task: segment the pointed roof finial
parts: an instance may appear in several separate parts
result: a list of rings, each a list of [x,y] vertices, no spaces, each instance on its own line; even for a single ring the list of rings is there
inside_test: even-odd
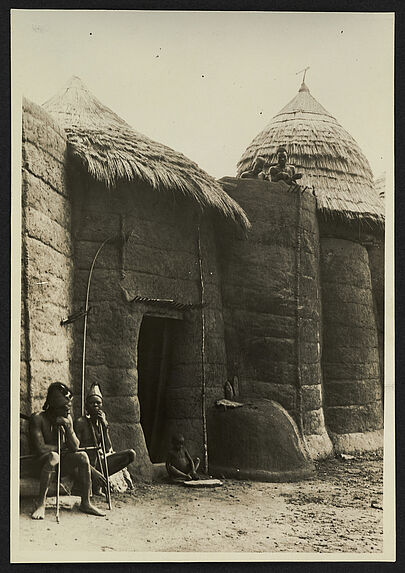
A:
[[[303,73],[303,77],[301,86],[299,90],[299,92],[305,91],[309,92],[309,90],[305,83],[306,72],[310,69],[310,66],[308,66],[303,69],[297,72],[296,71],[296,75]]]

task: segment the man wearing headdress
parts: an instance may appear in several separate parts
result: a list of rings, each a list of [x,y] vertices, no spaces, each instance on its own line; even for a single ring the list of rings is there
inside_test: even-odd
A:
[[[240,177],[243,178],[260,179],[262,180],[266,178],[263,169],[265,165],[265,160],[262,156],[257,156],[254,161],[252,169],[247,171],[243,172]]]
[[[285,146],[279,146],[277,150],[277,159],[278,163],[270,168],[269,174],[271,182],[285,181],[289,185],[293,184],[297,180],[302,178],[302,173],[295,173],[295,168],[292,164],[287,164],[287,152]]]
[[[72,399],[72,395],[68,387],[64,383],[56,382],[49,386],[42,412],[32,414],[30,418],[29,435],[32,448],[36,456],[31,462],[30,472],[33,477],[40,477],[40,483],[38,504],[32,515],[32,519],[44,519],[47,493],[57,465],[61,463],[61,476],[74,476],[78,482],[81,494],[81,502],[80,509],[85,513],[100,516],[106,515],[90,503],[91,485],[91,475],[89,459],[86,452],[78,452],[79,441],[74,431],[72,418],[70,412]],[[58,431],[61,436],[61,460],[58,454]]]
[[[86,398],[86,408],[87,414],[75,420],[74,427],[80,442],[81,447],[97,446],[101,450],[103,445],[103,437],[107,458],[108,475],[110,476],[122,470],[135,460],[136,454],[133,449],[124,450],[119,452],[114,452],[112,446],[107,419],[105,414],[102,408],[103,404],[103,398],[99,384],[93,383]],[[100,466],[100,450],[89,452],[92,473],[93,491],[96,494],[100,494],[102,489],[107,484],[99,472],[103,470]]]

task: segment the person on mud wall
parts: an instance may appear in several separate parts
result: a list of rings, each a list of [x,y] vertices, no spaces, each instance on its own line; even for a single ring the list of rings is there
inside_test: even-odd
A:
[[[265,165],[265,160],[262,156],[257,156],[254,161],[252,169],[244,172],[240,175],[240,178],[258,179],[262,180],[266,179],[263,169]]]
[[[74,428],[79,439],[81,447],[97,446],[102,449],[102,430],[104,436],[107,459],[108,475],[110,476],[120,471],[125,468],[131,463],[135,461],[136,455],[134,449],[129,449],[118,452],[114,452],[111,441],[107,419],[103,409],[103,402],[101,390],[99,384],[93,383],[87,396],[85,403],[87,414],[78,418],[74,423]],[[93,488],[93,493],[97,495],[101,494],[103,489],[106,485],[106,481],[101,474],[100,461],[100,457],[96,451],[89,451],[89,456],[91,465]]]
[[[28,471],[31,477],[39,477],[40,481],[39,492],[39,497],[36,508],[33,512],[31,517],[36,520],[43,519],[45,515],[46,499],[51,480],[55,475],[57,465],[61,463],[61,476],[69,475],[75,478],[80,490],[81,498],[80,511],[97,516],[106,515],[90,503],[91,486],[91,476],[89,459],[86,452],[78,451],[79,441],[74,431],[72,418],[70,412],[72,399],[72,395],[68,387],[64,383],[56,382],[49,386],[42,412],[31,414],[29,426],[29,435],[31,446],[35,455],[34,459],[30,461],[30,467]],[[58,454],[58,428],[61,433],[61,460]]]
[[[287,152],[285,147],[279,146],[277,150],[277,157],[278,163],[270,168],[269,173],[269,177],[272,182],[285,181],[289,185],[293,184],[297,180],[302,178],[302,173],[295,173],[295,168],[293,165],[287,164]]]
[[[200,459],[198,457],[192,458],[185,446],[185,440],[182,434],[177,434],[172,437],[172,448],[167,456],[166,467],[168,474],[172,481],[177,482],[181,482],[200,479],[197,472],[200,463]]]

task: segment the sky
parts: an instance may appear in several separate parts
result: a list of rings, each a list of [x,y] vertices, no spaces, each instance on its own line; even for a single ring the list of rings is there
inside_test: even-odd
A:
[[[388,13],[231,12],[81,11],[13,10],[12,15],[12,94],[17,99],[22,95],[41,105],[60,90],[72,75],[79,76],[95,96],[140,132],[183,153],[216,178],[236,174],[236,164],[250,142],[298,92],[303,74],[298,72],[310,65],[305,81],[312,94],[355,139],[370,162],[375,178],[384,172],[393,173],[393,15]]]

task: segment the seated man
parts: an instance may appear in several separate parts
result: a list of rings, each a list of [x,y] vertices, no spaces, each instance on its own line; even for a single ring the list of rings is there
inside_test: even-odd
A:
[[[103,433],[107,458],[108,475],[110,476],[122,470],[135,460],[136,454],[133,449],[124,450],[119,452],[114,452],[112,446],[106,416],[102,409],[103,403],[101,390],[98,384],[92,384],[89,392],[86,398],[86,407],[87,415],[78,418],[74,423],[74,427],[80,442],[81,447],[95,446],[102,448],[102,431]],[[99,473],[103,470],[104,462],[102,461],[103,456],[98,451],[89,451],[89,456],[91,465],[93,488],[93,493],[98,495],[102,493],[102,488],[106,486],[105,478]],[[102,462],[102,468],[100,465],[101,460]]]
[[[295,173],[295,169],[293,165],[287,164],[287,152],[284,146],[280,146],[277,150],[277,157],[278,163],[270,168],[269,174],[271,182],[275,182],[283,180],[289,185],[293,184],[297,180],[302,178],[302,173]]]
[[[86,452],[78,452],[79,441],[73,429],[73,424],[70,412],[72,397],[71,393],[65,384],[57,382],[51,384],[48,389],[47,396],[42,412],[31,414],[29,432],[32,449],[37,456],[32,460],[30,471],[31,476],[40,478],[39,500],[36,508],[32,514],[32,519],[44,519],[46,502],[46,498],[52,477],[54,476],[57,465],[61,463],[61,476],[74,475],[81,491],[81,502],[80,509],[85,513],[100,516],[106,515],[90,503],[91,485],[91,476],[89,459]],[[61,460],[58,455],[58,428],[61,433]]]
[[[200,459],[197,457],[193,459],[185,447],[185,442],[184,437],[180,434],[172,436],[172,450],[169,452],[166,463],[166,468],[170,478],[175,482],[181,482],[200,479],[197,472],[200,463]]]
[[[265,160],[262,156],[258,156],[254,161],[252,169],[244,172],[241,174],[240,178],[244,178],[261,179],[263,180],[267,178],[266,177],[263,171],[264,166],[265,164]]]

